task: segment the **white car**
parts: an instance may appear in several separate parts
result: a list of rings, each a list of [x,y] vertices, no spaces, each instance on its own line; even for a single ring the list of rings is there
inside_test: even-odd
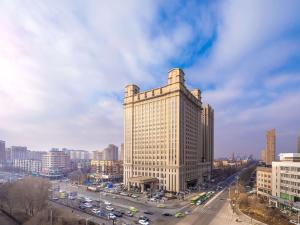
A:
[[[108,215],[108,219],[116,219],[116,217],[113,213],[109,213]]]
[[[89,199],[91,198],[86,197],[84,200],[84,201],[89,203],[93,201],[94,200]]]
[[[158,199],[155,198],[151,198],[150,201],[154,202]]]
[[[149,225],[149,222],[145,220],[139,220],[139,222],[138,220],[139,224],[144,225]]]
[[[109,206],[108,206],[105,208],[109,211],[113,211],[115,209],[113,207]]]
[[[112,204],[108,201],[104,201],[104,204],[106,205],[110,205]]]
[[[97,214],[101,212],[99,209],[95,208],[93,208],[92,211],[94,214]]]
[[[92,208],[92,204],[88,203],[84,203],[83,205],[87,208]]]

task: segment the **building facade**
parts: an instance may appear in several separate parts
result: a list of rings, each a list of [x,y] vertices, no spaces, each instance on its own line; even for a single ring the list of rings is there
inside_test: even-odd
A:
[[[203,144],[203,148],[202,146],[203,151],[203,155],[202,162],[208,164],[204,167],[206,168],[210,168],[208,167],[212,165],[211,162],[213,162],[214,158],[214,111],[211,106],[208,104],[203,107],[202,114],[202,128]]]
[[[89,158],[89,152],[84,150],[71,150],[69,151],[70,157],[70,159],[73,160],[88,160]]]
[[[300,203],[299,205],[300,199],[300,153],[281,153],[280,156],[280,161],[272,162],[272,190],[273,200],[279,200],[275,203],[286,201],[287,205],[293,205],[299,209],[300,209]],[[285,201],[279,201],[283,199]]]
[[[48,153],[44,151],[28,151],[28,153],[27,158],[33,160],[37,160],[41,161],[43,156],[44,155]]]
[[[66,153],[62,151],[60,151],[56,149],[52,149],[51,151],[47,152],[47,154],[43,155],[42,160],[42,175],[44,176],[51,177],[56,178],[54,177],[59,177],[63,175],[70,170],[70,156]]]
[[[108,147],[106,147],[103,151],[103,159],[106,160],[111,160],[113,161],[118,160],[118,147],[112,144],[109,144]]]
[[[120,147],[120,151],[119,160],[124,161],[124,143],[122,143]]]
[[[266,198],[268,199],[272,194],[272,168],[268,167],[257,167],[256,176],[257,191],[257,195],[260,197]]]
[[[0,164],[3,165],[6,161],[6,154],[5,141],[0,140]]]
[[[40,174],[42,169],[42,162],[39,160],[33,160],[29,159],[25,160],[21,160],[15,159],[14,161],[13,159],[12,165],[13,167],[21,170],[25,172],[37,174]]]
[[[28,159],[28,152],[30,151],[28,151],[26,146],[13,146],[10,148],[11,154],[10,152],[11,156],[10,156],[12,161],[18,159],[23,160]]]
[[[92,159],[95,160],[104,160],[103,152],[101,151],[93,151],[93,155]]]
[[[91,162],[91,166],[92,172],[100,174],[109,175],[123,175],[123,165],[122,161],[103,160],[92,160]]]
[[[273,129],[266,132],[266,142],[267,140],[266,147],[266,161],[265,159],[266,165],[272,165],[272,162],[275,161],[276,147],[276,138],[275,129]]]
[[[124,182],[128,187],[137,185],[139,182],[146,186],[141,189],[147,189],[147,180],[153,182],[157,180],[157,187],[171,192],[177,192],[185,190],[189,186],[202,182],[206,177],[209,179],[212,162],[213,153],[208,151],[213,151],[213,144],[209,150],[203,150],[203,141],[202,110],[201,93],[198,89],[190,91],[185,87],[184,72],[180,69],[176,68],[169,71],[168,76],[168,84],[164,86],[148,91],[140,92],[139,87],[135,85],[129,85],[125,87],[124,107]]]

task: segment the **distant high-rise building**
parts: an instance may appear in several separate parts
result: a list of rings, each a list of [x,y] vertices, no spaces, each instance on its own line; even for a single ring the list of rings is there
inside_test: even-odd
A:
[[[27,159],[34,160],[35,160],[41,161],[42,160],[42,156],[48,153],[44,151],[28,151]]]
[[[300,153],[300,136],[298,136],[297,145],[297,153]]]
[[[12,161],[18,159],[23,160],[28,158],[28,152],[30,151],[28,151],[26,146],[12,146],[11,149],[11,159]]]
[[[206,129],[202,125],[202,110],[201,93],[199,89],[189,90],[185,87],[184,73],[181,69],[175,68],[168,72],[168,84],[142,93],[137,85],[127,85],[125,89],[124,105],[124,183],[129,189],[133,186],[138,186],[143,191],[148,188],[158,187],[167,191],[174,192],[184,191],[190,186],[196,185],[204,180],[209,179],[212,165],[213,152],[208,152],[213,150],[212,139],[207,138],[206,152],[204,154],[202,129]],[[208,137],[213,135],[213,129],[208,130]],[[214,123],[210,123],[211,128]]]
[[[89,158],[89,152],[84,150],[71,150],[69,151],[70,159],[73,160],[88,160]]]
[[[261,161],[266,162],[266,151],[264,148],[261,152]]]
[[[2,164],[6,162],[6,153],[5,148],[6,150],[5,145],[5,141],[0,140],[0,164]]]
[[[93,151],[93,155],[92,159],[95,160],[104,160],[103,153],[102,151],[96,150],[98,151]]]
[[[276,138],[275,129],[272,129],[266,132],[266,142],[267,140],[266,147],[266,165],[272,165],[272,161],[275,161],[276,143]]]
[[[123,161],[124,159],[124,143],[122,143],[120,147],[120,155],[119,160]]]
[[[6,148],[5,150],[6,158],[7,163],[8,161],[11,162],[11,148]]]
[[[104,160],[118,160],[118,147],[112,144],[109,144],[108,147],[106,147],[103,151],[103,156]]]
[[[202,112],[202,126],[203,146],[203,155],[202,162],[213,162],[214,158],[214,111],[210,105],[208,104],[204,106]],[[234,152],[233,154],[233,159],[234,157]]]

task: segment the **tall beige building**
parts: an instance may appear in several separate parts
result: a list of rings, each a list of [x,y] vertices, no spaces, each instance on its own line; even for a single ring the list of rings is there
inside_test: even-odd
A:
[[[203,155],[202,162],[207,162],[209,163],[213,161],[214,157],[213,152],[214,154],[214,111],[210,105],[208,104],[203,107],[202,116],[202,125],[203,145]]]
[[[203,137],[201,92],[197,89],[189,91],[185,86],[184,73],[181,69],[177,68],[169,71],[167,85],[141,93],[138,85],[127,85],[125,91],[124,106],[124,183],[129,187],[135,186],[140,187],[142,191],[148,188],[156,187],[162,189],[173,192],[177,192],[185,190],[188,186],[202,182],[205,178],[209,178],[213,159],[213,137],[206,143],[209,148],[204,151]],[[212,126],[213,122],[213,116],[208,125]],[[209,133],[213,132],[213,127]]]
[[[266,162],[266,151],[264,148],[261,152],[261,161]]]
[[[300,153],[300,136],[298,136],[297,143],[297,153]]]
[[[267,140],[266,147],[266,158],[265,156],[266,161],[266,165],[272,165],[272,161],[275,161],[276,143],[276,138],[275,129],[272,129],[266,132],[266,142]]]

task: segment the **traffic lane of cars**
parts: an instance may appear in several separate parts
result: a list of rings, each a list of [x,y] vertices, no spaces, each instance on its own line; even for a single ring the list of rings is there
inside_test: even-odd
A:
[[[138,212],[137,208],[135,213],[130,212],[127,207],[127,212],[125,208],[116,207],[109,202],[107,201],[89,201],[91,200],[86,201],[77,199],[73,199],[71,200],[67,198],[63,198],[65,199],[59,199],[55,201],[57,202],[70,207],[75,208],[84,212],[88,214],[90,214],[106,219],[120,220],[122,222],[131,222],[135,223],[144,224],[145,225],[150,223],[153,219],[148,216],[155,214],[149,211],[146,211],[147,217],[142,213],[144,212]]]

